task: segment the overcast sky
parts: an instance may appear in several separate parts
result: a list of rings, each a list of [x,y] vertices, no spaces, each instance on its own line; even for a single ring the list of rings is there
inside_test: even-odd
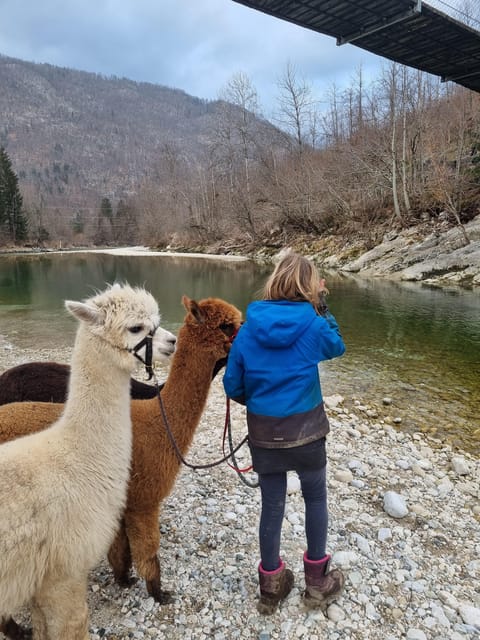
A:
[[[361,66],[366,81],[379,75],[383,60],[352,45],[337,46],[334,39],[263,14],[230,0],[0,0],[0,54],[35,62],[46,62],[54,65],[160,84],[181,89],[197,97],[215,99],[233,74],[240,72],[246,73],[257,90],[260,104],[266,117],[272,116],[278,94],[278,81],[288,63],[293,65],[299,77],[305,79],[320,101],[335,82],[337,88],[345,88]]]

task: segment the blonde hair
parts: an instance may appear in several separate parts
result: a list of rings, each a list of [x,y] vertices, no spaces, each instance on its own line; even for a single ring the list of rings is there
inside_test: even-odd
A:
[[[314,264],[306,258],[294,252],[290,252],[278,262],[273,272],[270,276],[265,284],[263,291],[263,300],[269,300],[309,301],[316,309],[319,299],[319,274]]]

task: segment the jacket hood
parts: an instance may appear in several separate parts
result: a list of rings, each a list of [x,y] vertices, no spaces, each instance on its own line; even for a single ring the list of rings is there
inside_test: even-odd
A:
[[[294,302],[283,300],[274,301],[260,301],[251,303],[247,310],[247,323],[251,333],[262,346],[269,348],[284,348],[290,346],[302,333],[306,331],[317,316],[311,304],[307,302]]]

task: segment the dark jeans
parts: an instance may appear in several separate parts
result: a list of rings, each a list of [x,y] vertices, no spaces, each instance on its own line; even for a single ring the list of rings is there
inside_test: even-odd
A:
[[[281,473],[260,474],[259,479],[262,501],[262,507],[259,530],[260,552],[262,567],[267,571],[274,571],[279,565],[281,530],[285,510],[287,479],[286,471]],[[307,543],[307,554],[309,559],[316,560],[323,558],[326,554],[326,546],[328,523],[327,492],[326,481],[326,466],[321,469],[298,472],[305,505],[305,532]]]

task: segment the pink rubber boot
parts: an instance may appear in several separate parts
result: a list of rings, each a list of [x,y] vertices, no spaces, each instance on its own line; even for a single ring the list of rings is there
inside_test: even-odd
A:
[[[319,607],[325,610],[329,603],[336,599],[343,591],[345,580],[343,573],[337,568],[329,572],[329,567],[331,556],[327,555],[323,558],[319,560],[309,560],[305,551],[303,560],[304,566],[306,589],[303,595],[304,603],[309,607]]]
[[[287,597],[293,587],[294,581],[294,577],[292,571],[286,568],[285,562],[280,559],[280,566],[275,571],[265,571],[260,561],[258,568],[260,591],[260,599],[257,605],[257,610],[264,615],[271,615],[277,608],[279,603]]]

